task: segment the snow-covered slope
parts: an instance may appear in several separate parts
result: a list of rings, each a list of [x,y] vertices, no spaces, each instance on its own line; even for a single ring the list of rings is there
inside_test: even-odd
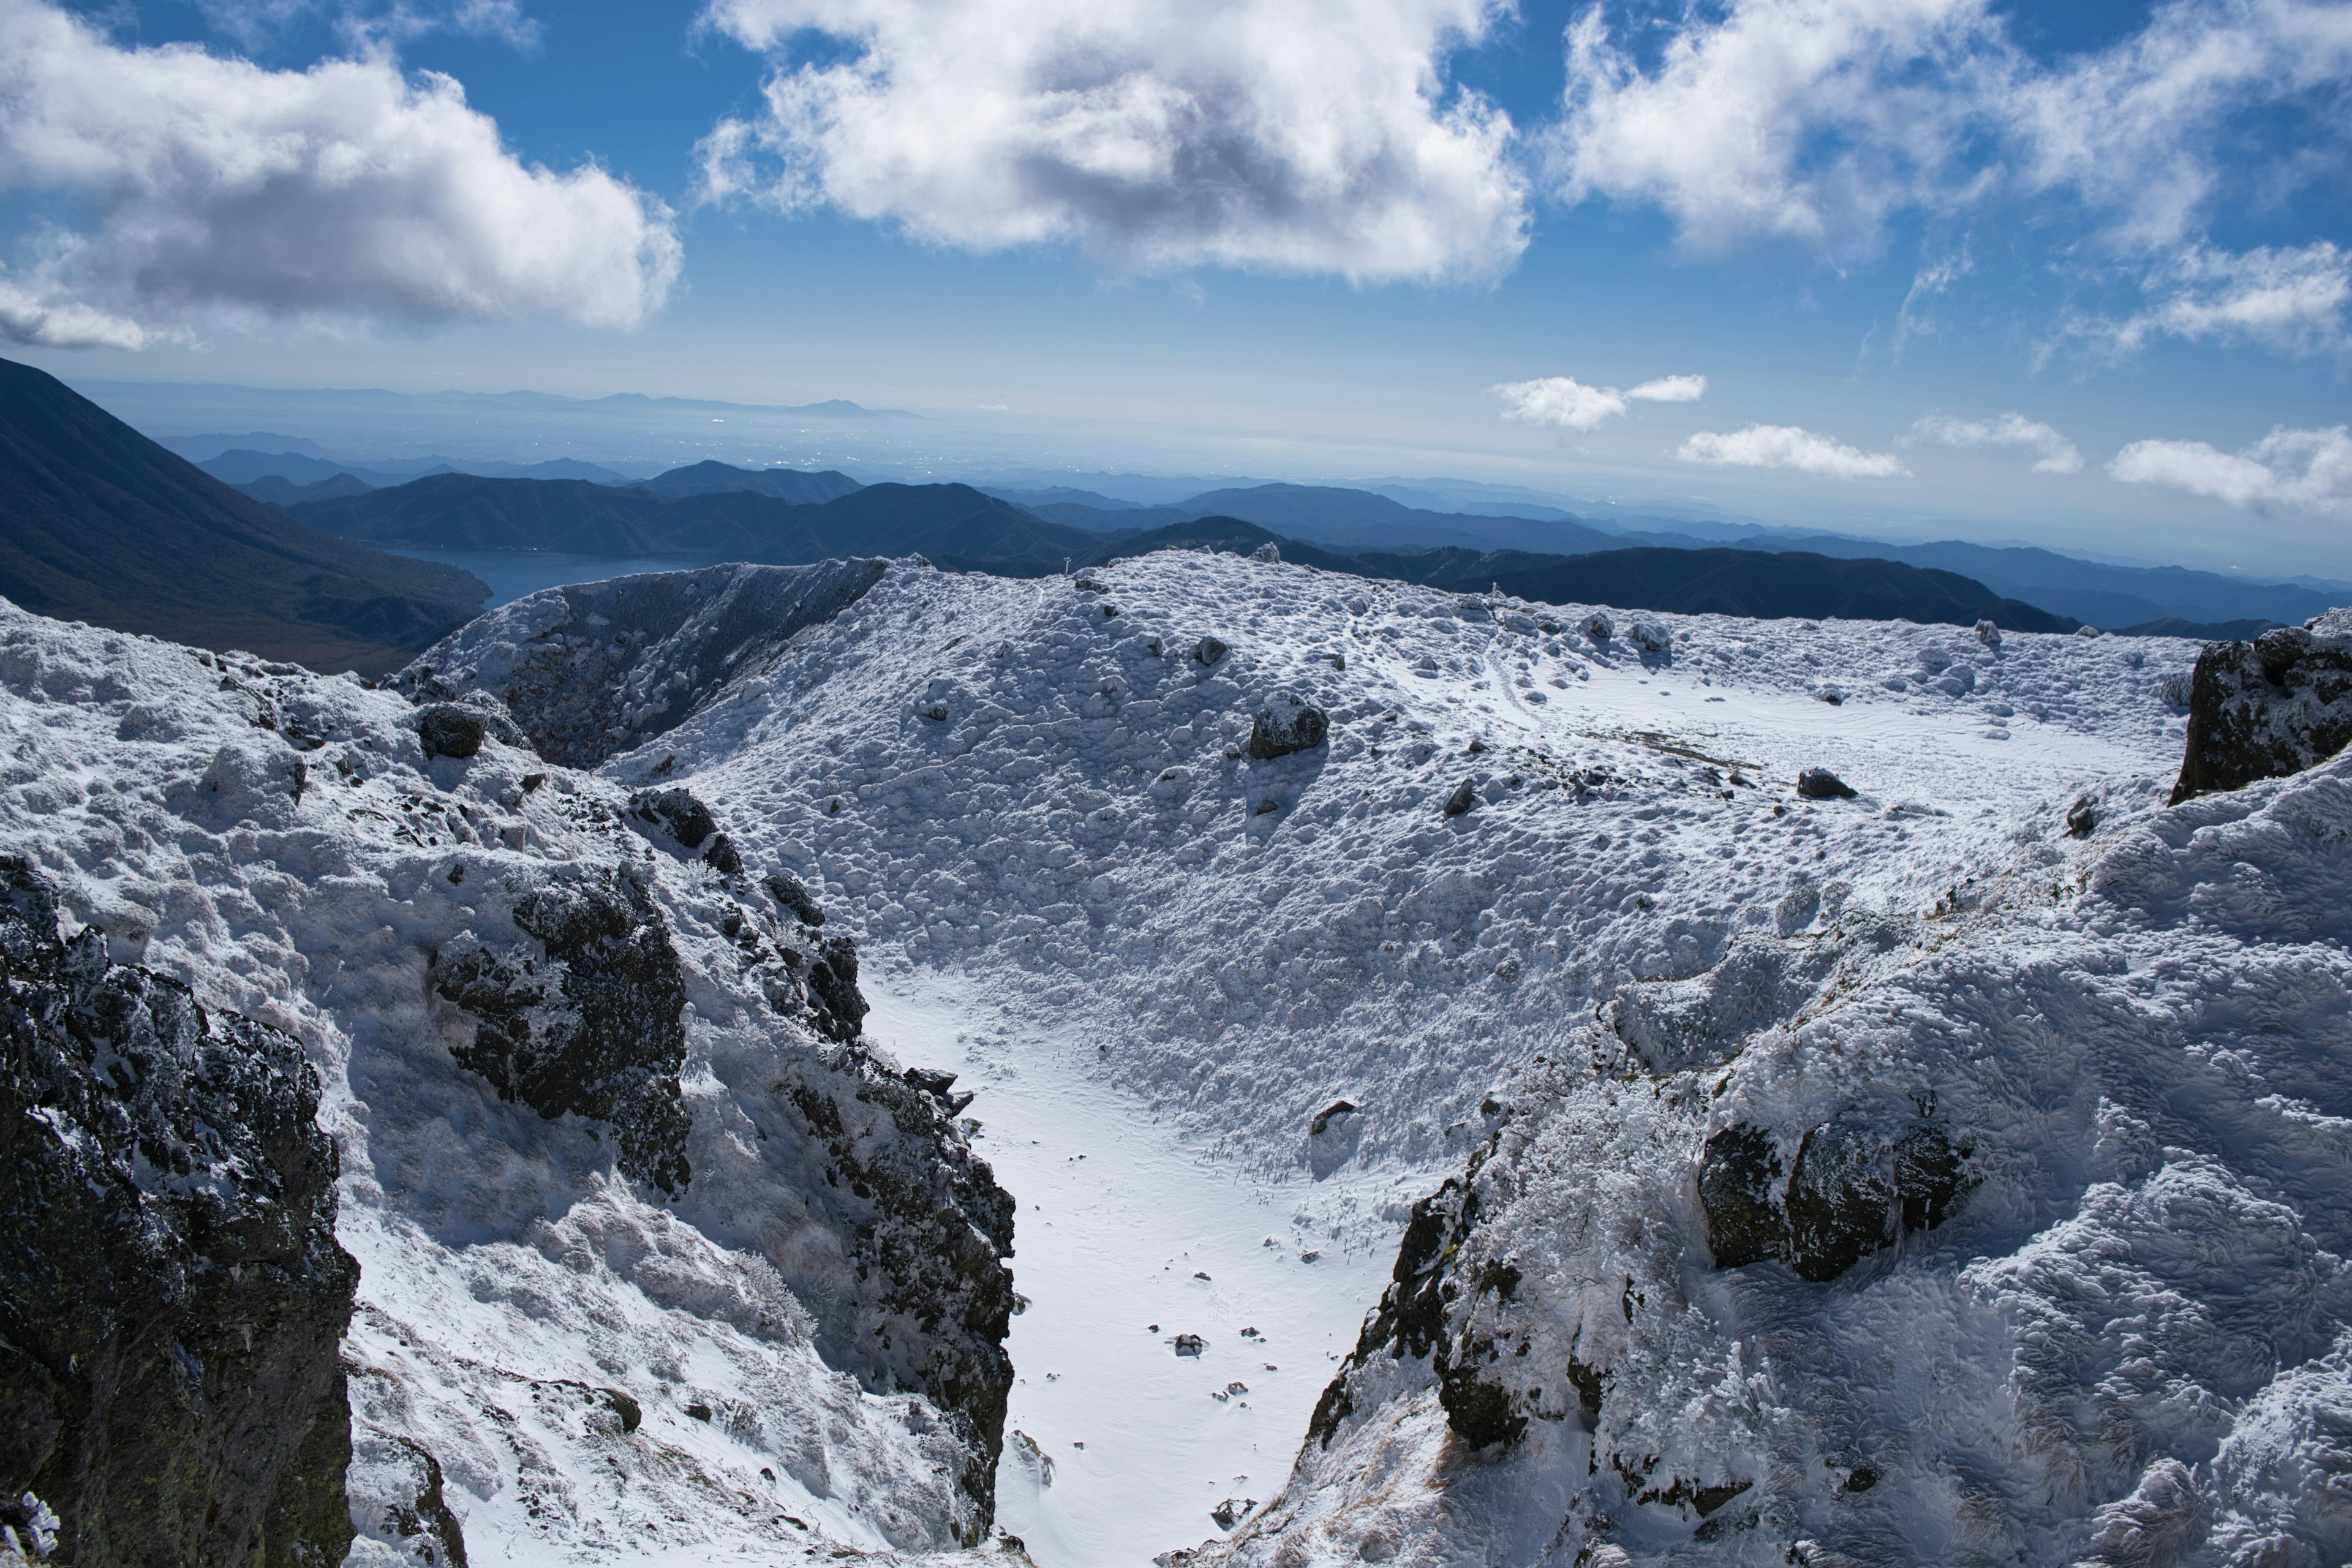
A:
[[[324,1084],[320,1118],[342,1153],[337,1237],[362,1266],[345,1351],[352,1417],[354,1564],[451,1562],[457,1530],[474,1563],[710,1561],[808,1548],[925,1552],[982,1538],[1004,1392],[1011,1206],[939,1100],[856,1041],[855,958],[762,882],[756,853],[731,873],[694,853],[615,787],[501,742],[496,712],[428,710],[359,683],[0,610],[0,816],[8,847],[63,902],[66,935],[98,927],[116,958],[184,983],[205,1007],[247,1016],[299,1039]]]
[[[1142,1126],[1158,1118],[1209,1165],[1261,1185],[1286,1248],[1396,1244],[1420,1196],[1454,1176],[1439,1252],[1415,1274],[1452,1305],[1400,1360],[1367,1354],[1279,1505],[1234,1536],[1250,1561],[1602,1562],[1606,1552],[1781,1562],[1805,1539],[1820,1561],[2069,1561],[2161,1459],[2206,1465],[2224,1437],[2326,1383],[2343,1197],[2316,1163],[2285,1186],[2236,1144],[2264,1117],[2305,1118],[2325,1143],[2334,938],[2311,937],[2272,975],[2276,933],[2206,927],[2205,903],[2315,898],[2210,836],[2168,913],[2132,903],[2129,876],[2228,820],[2257,844],[2276,833],[2253,795],[2168,813],[2194,645],[1870,623],[1763,623],[1456,599],[1278,563],[1168,552],[1076,579],[1013,582],[895,565],[857,602],[765,659],[738,661],[690,718],[604,764],[623,784],[685,780],[746,848],[795,870],[860,937],[885,985],[959,999],[989,1109],[1034,1067],[1083,1074]],[[2125,1316],[2040,1307],[2116,1289],[2061,1276],[2105,1248],[2183,1300],[2221,1278],[2246,1292],[2172,1360],[2144,1355]],[[1501,1418],[1529,1417],[1517,1447],[1474,1455],[1448,1426],[1429,1357],[1439,1331],[1508,1350]],[[1749,1264],[1717,1272],[1698,1195],[1712,1136],[1740,1129],[1717,1163],[1755,1153]],[[1818,1216],[1899,1164],[1922,1235],[1888,1255]],[[2181,1393],[2205,1425],[2133,1427],[2100,1413],[2101,1388],[2126,1364]],[[1253,732],[1292,710],[1286,695],[1328,716],[1323,742],[1269,757]],[[2293,1044],[2225,1098],[2200,1086],[2264,1026]],[[478,650],[546,636],[517,605],[474,628]],[[1454,1271],[1472,1254],[1522,1275],[1508,1303]],[[2209,973],[2249,976],[2236,1022],[2196,998]],[[1176,1256],[1192,1226],[1139,1206],[1129,1217]],[[1501,1194],[1460,1215],[1461,1173],[1473,1155]],[[1149,1512],[1161,1477],[1089,1506]],[[2155,1247],[2167,1226],[2189,1232],[2200,1275]],[[1014,1262],[1031,1297],[1086,1285]],[[1819,1126],[1809,1184],[1789,1217],[1790,1172]],[[1117,1560],[1140,1562],[1186,1535],[1129,1541]],[[1183,1431],[1223,1418],[1195,1390]],[[1602,1447],[1580,1430],[1594,1376]],[[1575,1336],[1606,1318],[1608,1361]],[[467,660],[437,659],[441,679],[467,688]],[[1106,1415],[1143,1384],[1095,1389]],[[1797,787],[1820,768],[1857,793]],[[1015,1385],[1013,1425],[1044,1396]],[[1940,1406],[1953,1436],[1913,1429]],[[2115,1056],[2142,1028],[2147,1062]]]

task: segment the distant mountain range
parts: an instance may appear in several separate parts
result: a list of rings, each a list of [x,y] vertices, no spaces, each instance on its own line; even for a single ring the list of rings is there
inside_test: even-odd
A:
[[[449,566],[391,556],[311,528],[199,470],[37,369],[0,360],[0,595],[37,613],[221,649],[237,648],[322,669],[388,670],[469,618],[488,590],[470,574]]]
[[[1109,536],[1072,527],[964,485],[866,486],[822,501],[796,503],[753,491],[702,489],[727,480],[719,465],[703,465],[638,487],[440,475],[396,488],[299,505],[297,514],[320,528],[378,544],[452,551],[554,550],[621,558],[652,556],[794,563],[847,555],[920,553],[947,568],[1033,576],[1171,547],[1252,551],[1268,543],[1298,563],[1463,593],[1497,587],[1529,599],[1755,616],[1835,616],[1966,624],[1987,618],[2011,630],[2066,631],[2077,622],[2002,596],[1962,575],[1896,563],[1714,549],[1630,548],[1569,554],[1451,547],[1423,552],[1340,552],[1230,517],[1197,519]],[[851,482],[837,475],[797,475],[813,485]],[[1307,491],[1307,508],[1328,503]]]
[[[1442,550],[1571,557],[1648,547],[1889,561],[1970,579],[2001,597],[2112,629],[2203,636],[2198,629],[2299,623],[2346,597],[2341,592],[2299,584],[2256,584],[2188,569],[2116,566],[2028,547],[1999,547],[1952,542],[1907,546],[1828,533],[1801,534],[1706,521],[1653,530],[1627,528],[1621,518],[1604,528],[1498,488],[1438,489],[1392,484],[1382,493],[1348,488],[1273,484],[1209,489],[1179,502],[1150,505],[1077,487],[988,487],[982,491],[1028,517],[1013,556],[988,555],[993,570],[1045,570],[1111,540],[1207,517],[1238,518],[1292,542],[1356,556]],[[766,560],[805,559],[799,545],[776,544],[778,524],[723,507],[658,522],[653,508],[574,500],[499,521],[497,507],[467,506],[465,522],[403,510],[400,526],[425,535],[406,542],[448,549],[537,548],[604,552],[614,516],[625,516],[643,549],[693,553],[686,540],[733,537]],[[747,493],[800,505],[829,503],[855,491],[857,481],[833,470],[746,469],[710,460],[634,482],[608,470],[559,477],[549,466],[475,465],[520,478],[593,478],[601,485],[627,484],[669,499]],[[268,455],[238,448],[219,453],[205,467],[273,503],[302,510],[351,493],[266,485],[269,473],[298,486],[317,486],[341,471],[379,487],[401,481],[379,470],[351,470],[309,454]],[[1483,495],[1489,489],[1540,516],[1500,515]],[[377,510],[356,537],[382,538],[389,513]],[[941,549],[908,545],[944,558],[981,559],[936,538]],[[446,542],[454,537],[541,541],[530,545]],[[1439,511],[1407,501],[1478,505],[1478,511]]]

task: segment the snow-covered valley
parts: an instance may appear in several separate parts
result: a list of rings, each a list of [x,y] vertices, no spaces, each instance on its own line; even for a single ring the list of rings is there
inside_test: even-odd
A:
[[[301,1041],[343,1158],[336,1235],[361,1265],[351,1336],[355,1563],[430,1562],[427,1490],[477,1564],[952,1552],[986,1520],[989,1387],[1005,1399],[992,1521],[1046,1568],[1109,1568],[1189,1548],[1202,1563],[2327,1563],[2352,1552],[2347,1372],[2346,909],[2352,775],[2341,763],[2170,808],[2195,644],[1857,622],[1759,622],[1468,599],[1240,558],[1168,551],[1080,577],[1017,582],[907,563],[704,571],[550,591],[491,611],[382,691],[9,614],[5,653],[10,844],[130,963]],[[674,952],[683,1036],[546,1116],[486,1075],[481,1019],[586,1016],[590,1001],[521,985],[514,954],[558,960],[542,900],[585,882]],[[426,755],[419,714],[482,714],[478,753]]]

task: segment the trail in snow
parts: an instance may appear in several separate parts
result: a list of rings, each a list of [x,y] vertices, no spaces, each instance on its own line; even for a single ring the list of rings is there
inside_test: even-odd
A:
[[[1215,1532],[1210,1511],[1224,1500],[1270,1498],[1287,1474],[1298,1436],[1386,1274],[1394,1245],[1388,1225],[1321,1223],[1300,1211],[1301,1184],[1258,1181],[1211,1160],[1090,1071],[1096,1050],[1082,1038],[1013,1029],[969,991],[905,974],[867,982],[868,1032],[909,1065],[953,1070],[979,1097],[970,1111],[985,1128],[975,1145],[1021,1202],[1013,1264],[1016,1287],[1030,1300],[1009,1340],[1017,1373],[998,1484],[998,1523],[1023,1541],[1041,1568],[1124,1568]],[[1201,1335],[1201,1355],[1177,1355],[1176,1335]]]

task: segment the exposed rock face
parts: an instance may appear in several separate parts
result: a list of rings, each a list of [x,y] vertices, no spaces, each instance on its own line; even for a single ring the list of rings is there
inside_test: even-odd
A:
[[[1264,762],[1323,745],[1328,731],[1328,715],[1291,691],[1278,691],[1255,716],[1248,746],[1249,756]]]
[[[419,740],[427,756],[445,756],[458,759],[471,758],[478,753],[488,730],[483,713],[457,703],[433,703],[420,710],[418,717]]]
[[[488,612],[437,645],[394,678],[399,689],[419,698],[449,700],[479,690],[496,691],[541,756],[584,768],[674,728],[738,679],[752,678],[801,631],[828,620],[869,590],[889,567],[886,561],[865,560],[793,566],[730,565],[549,589]]]
[[[1716,1266],[1727,1268],[1769,1258],[1784,1259],[1800,1277],[1818,1283],[1832,1279],[1906,1232],[1930,1229],[1945,1221],[1968,1189],[1965,1153],[1943,1129],[1925,1121],[1887,1141],[1862,1128],[1833,1121],[1810,1130],[1801,1141],[1783,1195],[1778,1140],[1767,1130],[1740,1124],[1716,1134],[1707,1143],[1698,1183]]]
[[[784,1064],[782,1089],[824,1157],[823,1189],[837,1231],[847,1240],[852,1284],[837,1294],[794,1282],[818,1320],[817,1344],[829,1363],[852,1372],[871,1387],[919,1389],[949,1415],[972,1458],[956,1480],[975,1504],[982,1528],[992,1518],[994,1475],[1013,1369],[1003,1346],[1014,1304],[1012,1276],[1001,1260],[1013,1250],[1014,1202],[951,1129],[951,1117],[939,1097],[884,1068],[851,1044],[827,1066],[806,1061]],[[843,984],[854,994],[854,970]]]
[[[511,919],[529,942],[496,951],[470,931],[441,949],[433,964],[435,992],[478,1019],[473,1043],[456,1053],[459,1063],[488,1079],[505,1100],[520,1100],[550,1120],[572,1111],[604,1122],[618,1134],[620,1169],[633,1178],[674,1196],[691,1178],[684,1148],[689,1124],[677,1076],[687,1053],[682,1016],[688,992],[667,926],[643,885],[625,869],[593,879],[551,882],[516,900]]]
[[[205,1011],[181,984],[135,966],[112,964],[99,930],[59,940],[56,893],[19,858],[0,858],[0,1026],[7,1034],[0,1091],[0,1495],[31,1495],[57,1516],[55,1555],[62,1562],[196,1568],[340,1563],[353,1536],[343,1498],[351,1428],[338,1346],[350,1318],[358,1268],[334,1241],[336,1150],[315,1123],[320,1085],[296,1041],[251,1019]]]
[[[2293,774],[2333,756],[2352,740],[2352,609],[2335,609],[2300,627],[2275,627],[2252,642],[2209,643],[2198,659],[2191,682],[2186,745],[2181,771],[2171,797],[2174,805],[2202,793],[2237,789],[2258,779]]]

